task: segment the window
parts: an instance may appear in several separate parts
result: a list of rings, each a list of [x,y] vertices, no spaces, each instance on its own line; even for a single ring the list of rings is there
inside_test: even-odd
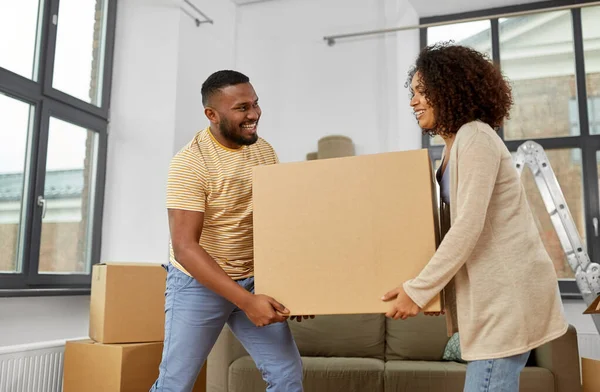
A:
[[[107,137],[109,98],[116,5],[114,0],[23,0],[0,3],[0,66],[0,191],[0,295],[38,295],[58,293],[89,293],[91,266],[99,261],[100,237]]]
[[[11,114],[0,117],[0,273],[18,273],[22,271],[19,242],[22,223],[22,217],[25,204],[23,203],[25,166],[27,155],[27,147],[32,125],[32,108],[29,104],[5,95],[0,94],[0,113]]]
[[[57,28],[56,49],[54,60],[52,84],[53,88],[62,91],[88,103],[99,105],[102,97],[102,71],[105,34],[106,8],[108,1],[104,0],[61,0],[58,11],[59,21]]]
[[[595,7],[588,7],[581,10],[581,16],[584,56],[586,76],[586,88],[589,105],[588,108],[589,133],[595,135],[600,135],[600,53],[598,45],[600,41],[600,27],[597,22],[600,17],[600,6]]]
[[[499,132],[510,151],[515,152],[522,143],[530,139],[542,145],[556,176],[580,236],[592,260],[600,261],[600,241],[598,223],[600,216],[599,167],[600,155],[600,26],[597,22],[600,17],[600,6],[573,5],[571,9],[544,11],[543,5],[527,4],[452,16],[421,18],[421,24],[440,23],[448,24],[429,28],[424,35],[428,38],[422,45],[453,38],[452,34],[460,33],[457,43],[473,47],[482,52],[490,54],[512,84],[514,103],[510,118]],[[563,295],[580,295],[573,274],[531,172],[525,168],[522,173],[522,180],[543,241],[554,263]],[[424,137],[424,146],[430,149],[432,159],[440,159],[442,147],[437,140]],[[470,19],[469,23],[457,23],[457,19]],[[441,28],[446,28],[446,32],[441,34]],[[566,7],[573,3],[565,1]],[[528,12],[512,16],[522,11]]]
[[[45,184],[44,189],[46,210],[42,215],[42,223],[40,256],[38,273],[55,273],[86,274],[90,272],[91,261],[90,254],[90,235],[93,228],[93,201],[96,173],[95,167],[98,141],[97,133],[67,122],[51,117],[49,127],[48,150],[46,159]]]
[[[503,72],[512,83],[514,105],[511,111],[511,117],[504,126],[504,136],[506,140],[519,140],[533,138],[547,138],[579,135],[579,129],[571,128],[569,122],[569,101],[576,98],[575,71],[575,61],[571,17],[571,11],[558,11],[508,18],[499,20],[500,62]]]
[[[24,77],[35,80],[37,79],[36,64],[39,54],[39,42],[40,36],[38,27],[40,23],[40,17],[43,13],[43,3],[38,0],[20,0],[17,5],[7,1],[0,3],[0,36],[3,37],[0,41],[0,66],[6,69]],[[15,40],[14,37],[20,37]]]

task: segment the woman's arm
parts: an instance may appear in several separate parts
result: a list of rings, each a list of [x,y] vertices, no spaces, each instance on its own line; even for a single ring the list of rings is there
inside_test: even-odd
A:
[[[434,255],[417,277],[404,283],[403,287],[408,296],[422,309],[436,295],[443,289],[466,261],[473,251],[484,227],[488,207],[495,185],[501,159],[501,153],[490,135],[477,131],[466,145],[457,150],[456,158],[458,171],[455,175],[457,179],[457,185],[456,202],[451,204],[456,206],[456,210],[454,222]]]

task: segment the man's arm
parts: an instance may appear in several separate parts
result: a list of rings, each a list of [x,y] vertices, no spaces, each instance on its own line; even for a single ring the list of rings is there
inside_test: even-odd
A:
[[[206,251],[200,246],[199,242],[203,226],[204,216],[203,212],[174,209],[168,209],[169,224],[174,255],[176,260],[199,282],[206,287],[225,298],[245,312],[252,322],[258,326],[262,326],[277,322],[285,321],[289,312],[284,306],[272,298],[264,295],[254,295],[243,288],[230,278]]]

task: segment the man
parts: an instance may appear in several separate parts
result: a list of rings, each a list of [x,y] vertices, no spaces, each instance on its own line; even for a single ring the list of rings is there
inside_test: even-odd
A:
[[[198,374],[226,322],[254,360],[268,385],[267,391],[302,392],[302,365],[299,353],[286,321],[290,312],[273,298],[253,293],[252,166],[278,163],[277,157],[272,147],[257,134],[257,127],[261,114],[257,96],[247,77],[239,72],[226,70],[214,73],[205,81],[201,89],[204,112],[210,123],[209,127],[201,131],[172,159],[167,184],[167,206],[171,237],[170,262],[168,266],[165,311],[165,337],[159,376],[150,392],[190,392]]]

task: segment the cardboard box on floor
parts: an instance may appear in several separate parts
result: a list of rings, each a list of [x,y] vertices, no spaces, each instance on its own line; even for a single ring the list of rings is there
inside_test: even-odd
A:
[[[583,388],[582,392],[596,392],[600,391],[600,360],[587,358],[581,358],[582,370],[582,384]]]
[[[142,263],[105,263],[93,265],[91,290],[90,309],[89,336],[98,343],[127,343],[164,341],[164,313],[166,278],[166,271],[160,264]]]
[[[76,341],[68,341],[65,346],[63,380],[63,392],[135,392],[148,391],[158,376],[163,346],[162,342],[123,344],[105,344],[97,343],[91,340],[80,340]],[[206,363],[198,377],[193,392],[206,392]]]
[[[433,255],[438,245],[437,202],[433,179],[433,171],[427,149],[254,167],[253,175],[255,291],[272,296],[286,306],[294,314],[328,314],[385,313],[391,305],[380,300],[383,294],[417,275]],[[441,295],[437,295],[426,307],[426,311],[438,311],[442,308]]]

